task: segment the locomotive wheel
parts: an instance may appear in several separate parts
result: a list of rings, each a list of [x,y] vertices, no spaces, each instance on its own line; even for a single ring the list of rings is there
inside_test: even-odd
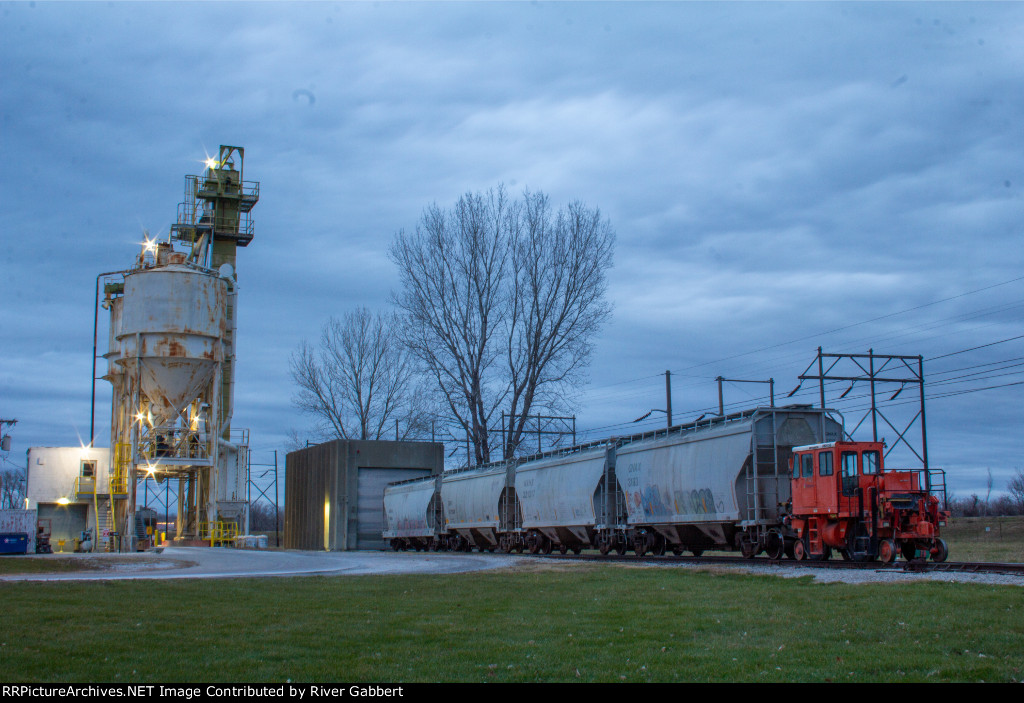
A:
[[[804,540],[796,540],[792,543],[791,554],[791,558],[797,561],[803,561],[807,556],[807,550],[803,541]]]
[[[944,540],[940,538],[935,540],[935,545],[933,549],[932,556],[933,561],[937,563],[941,563],[945,561],[948,556],[948,548]]]
[[[780,560],[783,556],[785,549],[785,544],[782,536],[777,532],[773,531],[768,533],[766,540],[765,548],[768,558],[774,560]]]
[[[918,549],[916,543],[910,540],[906,540],[900,546],[900,550],[902,555],[905,560],[910,561],[917,558]]]
[[[851,555],[847,549],[840,549],[839,551],[843,561],[851,561]]]
[[[885,539],[880,541],[878,549],[879,553],[879,558],[882,563],[889,564],[896,560],[897,552],[897,548],[894,542],[890,539]]]

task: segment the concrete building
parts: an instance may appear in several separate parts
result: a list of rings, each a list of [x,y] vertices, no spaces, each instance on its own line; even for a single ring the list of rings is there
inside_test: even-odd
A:
[[[124,487],[112,485],[110,481],[110,451],[106,448],[64,447],[32,447],[27,452],[26,509],[37,511],[39,521],[48,521],[51,533],[51,544],[55,552],[60,550],[59,541],[64,540],[64,551],[74,551],[76,539],[80,538],[82,532],[92,529],[96,548],[103,550],[105,542],[116,528],[111,522],[110,508],[111,492],[124,491]]]
[[[383,549],[383,490],[388,483],[441,473],[443,469],[444,449],[442,443],[422,442],[336,440],[290,453],[286,456],[284,546],[291,549],[348,550]]]

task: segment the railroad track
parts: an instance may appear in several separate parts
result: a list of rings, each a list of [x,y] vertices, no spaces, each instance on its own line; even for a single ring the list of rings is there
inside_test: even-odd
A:
[[[737,566],[752,565],[769,565],[781,568],[860,569],[883,571],[984,573],[1005,574],[1024,576],[1024,564],[1016,563],[960,562],[898,561],[888,564],[876,561],[860,562],[837,560],[815,561],[808,560],[794,561],[789,559],[775,560],[764,558],[747,559],[742,557],[710,556],[699,557],[667,555],[662,556],[608,555],[588,554],[574,555],[551,554],[547,555],[534,555],[548,559],[623,563],[678,564],[716,564]]]

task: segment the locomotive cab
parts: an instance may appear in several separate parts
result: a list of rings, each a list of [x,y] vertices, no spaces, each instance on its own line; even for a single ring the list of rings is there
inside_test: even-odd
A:
[[[788,519],[787,552],[793,558],[827,559],[834,548],[846,559],[893,561],[900,552],[907,559],[930,556],[936,561],[944,561],[948,552],[944,541],[939,538],[939,529],[948,518],[948,512],[939,509],[939,498],[932,494],[933,477],[942,473],[925,469],[885,471],[882,442],[832,442],[794,448],[791,464],[791,502]]]

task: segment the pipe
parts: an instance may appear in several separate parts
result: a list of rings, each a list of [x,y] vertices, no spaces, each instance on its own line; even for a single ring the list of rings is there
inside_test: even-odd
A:
[[[120,270],[98,274],[96,280],[94,306],[94,333],[93,348],[91,394],[90,419],[90,438],[89,447],[93,447],[94,435],[94,427],[96,379],[96,369],[98,330],[98,315],[99,303],[98,303],[100,279],[105,276],[120,274],[125,274],[127,270]]]
[[[239,452],[240,450],[239,445],[234,444],[220,437],[217,438],[218,445],[227,449],[230,451]]]

